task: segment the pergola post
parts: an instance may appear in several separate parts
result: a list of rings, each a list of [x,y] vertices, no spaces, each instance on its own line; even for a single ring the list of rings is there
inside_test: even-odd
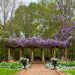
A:
[[[54,49],[50,48],[50,58],[54,57],[53,56],[53,50]]]
[[[60,48],[60,54],[61,58],[59,59],[64,60],[65,56],[65,52],[64,54],[65,50],[66,49],[62,48],[64,49]]]
[[[20,48],[20,58],[24,57],[23,56],[23,50],[24,49]]]
[[[31,54],[31,63],[35,62],[34,61],[34,49],[32,47]]]
[[[14,48],[10,49],[12,48],[8,48],[8,61],[13,61],[14,59]]]
[[[56,52],[54,48],[53,53],[53,57],[56,57]]]
[[[14,60],[14,48],[12,48],[12,54],[11,59]]]
[[[8,61],[12,60],[11,59],[11,51],[9,47],[8,49]]]
[[[45,62],[44,51],[44,49],[42,49],[42,62]]]

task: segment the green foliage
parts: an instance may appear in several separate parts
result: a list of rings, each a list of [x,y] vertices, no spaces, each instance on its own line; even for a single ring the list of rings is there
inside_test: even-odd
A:
[[[0,37],[2,35],[3,31],[3,29],[1,25],[0,26]]]
[[[10,34],[8,31],[4,31],[3,28],[2,24],[1,26],[0,24],[0,37],[3,38],[8,38]]]
[[[62,14],[64,15],[66,20],[69,21],[67,18],[67,14],[68,16],[72,16],[74,18],[73,14],[73,10],[70,10],[72,9],[68,7],[72,7],[74,9],[75,2],[74,4],[74,2],[70,0],[70,1],[67,0],[66,3],[67,1],[66,6],[67,4],[66,8],[64,4],[64,7],[66,9],[62,9],[64,10],[57,8],[58,6],[57,2],[55,1],[57,0],[40,0],[37,4],[35,3],[30,3],[29,6],[21,5],[18,7],[14,13],[13,19],[11,22],[11,19],[8,20],[5,27],[6,31],[2,31],[2,29],[0,30],[0,34],[3,34],[3,37],[8,37],[14,34],[16,36],[20,36],[20,32],[22,31],[25,36],[26,37],[39,36],[45,39],[48,38],[53,38],[53,36],[59,29],[61,25],[62,27],[62,24],[61,19],[60,21],[57,17],[58,15],[62,15]],[[7,1],[7,3],[11,3],[9,2]],[[67,23],[71,24],[70,22]]]
[[[75,58],[75,46],[73,46],[69,48],[68,51],[68,58],[74,60]]]
[[[0,61],[4,59],[4,53],[3,48],[0,48]]]
[[[34,57],[41,57],[41,50],[40,49],[36,49],[34,52]]]
[[[51,3],[46,6],[34,3],[30,3],[30,5],[28,6],[23,5],[19,6],[19,7],[15,12],[15,16],[13,21],[14,21],[13,25],[14,31],[17,36],[20,36],[20,31],[22,31],[25,35],[26,37],[39,36],[43,37],[44,38],[48,38],[49,36],[49,38],[57,31],[59,26],[60,26],[59,21],[54,18],[55,16],[56,18],[56,15],[60,14],[60,11],[58,10],[56,10],[56,3],[54,2],[55,3]]]

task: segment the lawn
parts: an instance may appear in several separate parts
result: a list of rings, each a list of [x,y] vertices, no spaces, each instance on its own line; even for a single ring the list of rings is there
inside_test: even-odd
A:
[[[75,70],[69,70],[64,72],[67,73],[71,75],[75,75]]]
[[[19,73],[19,70],[15,70],[7,69],[0,69],[0,75],[15,75]]]

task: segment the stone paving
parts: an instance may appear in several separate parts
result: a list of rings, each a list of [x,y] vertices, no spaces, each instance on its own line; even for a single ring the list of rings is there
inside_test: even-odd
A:
[[[22,70],[20,75],[67,75],[65,74],[62,72],[61,72],[54,70],[46,68],[45,68],[43,64],[33,64],[32,67],[26,70]]]

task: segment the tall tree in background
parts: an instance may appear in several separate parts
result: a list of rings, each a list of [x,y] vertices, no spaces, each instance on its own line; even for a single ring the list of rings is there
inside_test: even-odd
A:
[[[20,7],[16,10],[14,20],[14,25],[15,33],[19,35],[20,37],[20,32],[24,32],[22,33],[26,36],[24,37],[29,37],[34,36],[33,31],[35,31],[35,29],[36,29],[34,24],[33,24],[35,12],[36,10],[36,6],[35,5],[37,4],[34,3],[32,3],[28,6],[23,5],[19,6]],[[19,33],[16,33],[17,32]]]
[[[9,32],[7,32],[7,27],[6,27],[7,23],[10,18],[12,20],[14,9],[15,8],[15,0],[0,0],[0,9],[1,9],[2,19],[1,20],[2,20],[3,31],[4,31],[3,36],[6,36],[7,33],[9,33]],[[11,22],[10,25],[11,25],[11,27],[12,27],[12,21],[10,21]],[[12,28],[11,28],[12,29]],[[11,31],[11,30],[10,31]]]
[[[2,15],[3,21],[3,28],[5,31],[5,27],[8,16],[10,8],[9,9],[10,5],[10,0],[0,0],[0,6]]]
[[[59,26],[59,24],[58,20],[56,20],[55,16],[61,12],[57,10],[56,9],[56,3],[52,3],[54,2],[50,3],[49,4],[45,6],[46,5],[42,5],[38,3],[39,4],[33,3],[32,3],[28,6],[22,5],[16,10],[14,18],[14,25],[15,33],[18,32],[16,33],[20,33],[21,30],[25,35],[26,37],[39,36],[46,39],[47,38],[51,38],[51,36],[55,33]],[[54,26],[54,30],[53,28]]]
[[[45,39],[48,38],[54,38],[52,37],[57,31],[59,35],[59,33],[61,34],[60,30],[63,28],[63,27],[72,25],[73,21],[72,21],[74,17],[74,2],[73,2],[70,0],[69,1],[65,0],[51,0],[53,1],[49,0],[50,1],[46,0],[41,0],[37,3],[39,4],[34,3],[30,3],[29,6],[26,6],[21,4],[16,11],[15,11],[14,7],[15,9],[14,5],[15,7],[15,0],[13,0],[12,3],[10,10],[11,9],[11,16],[8,21],[8,16],[7,19],[5,22],[7,24],[3,26],[6,26],[3,28],[10,32],[11,35],[14,34],[18,36],[20,36],[20,32],[22,32],[26,37],[39,36]],[[8,0],[10,1],[12,0]],[[15,12],[15,14],[13,13]],[[59,32],[58,31],[59,28]],[[59,36],[61,36],[60,34]]]
[[[60,40],[66,40],[62,37],[62,33],[65,33],[61,31],[61,30],[70,26],[75,25],[73,19],[75,15],[74,13],[75,9],[75,0],[56,0],[57,4],[57,8],[61,11],[61,14],[59,14],[57,19],[61,20],[60,21],[61,26],[60,26],[59,30],[56,34],[55,36],[57,37],[54,37]]]
[[[70,24],[73,24],[71,21],[74,16],[75,5],[75,1],[73,0],[58,0],[60,1],[56,0],[58,5],[58,9],[62,10],[61,11],[61,13],[60,17],[62,21],[63,26],[67,25],[68,26],[69,25],[70,27]]]
[[[57,31],[55,30],[58,30],[58,26],[60,26],[59,22],[56,18],[57,15],[60,14],[60,10],[57,10],[56,3],[54,0],[50,1],[52,0],[40,0],[39,3],[41,6],[38,10],[39,11],[40,9],[39,16],[42,18],[40,19],[41,23],[40,21],[41,25],[42,25],[40,30],[41,34],[43,37],[43,38],[47,39],[45,38],[52,38],[53,34]],[[41,30],[42,28],[42,32]],[[54,27],[54,28],[53,29],[53,27]]]

